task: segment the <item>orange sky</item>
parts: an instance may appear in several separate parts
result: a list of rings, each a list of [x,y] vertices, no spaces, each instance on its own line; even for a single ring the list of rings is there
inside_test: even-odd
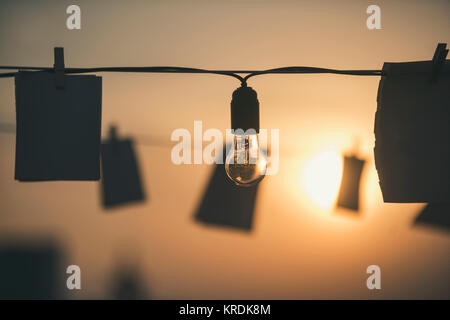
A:
[[[170,148],[139,145],[137,150],[150,202],[105,213],[100,206],[99,184],[95,182],[20,183],[13,180],[15,135],[0,135],[0,233],[3,237],[52,237],[66,246],[68,264],[78,264],[82,269],[83,290],[67,294],[72,298],[101,298],[106,296],[114,268],[124,255],[137,262],[153,298],[430,298],[449,297],[450,240],[446,234],[410,226],[423,204],[383,204],[373,161],[373,126],[379,78],[330,75],[265,75],[248,82],[257,92],[261,107],[261,128],[280,128],[281,157],[279,173],[264,180],[258,197],[254,229],[251,234],[202,226],[195,223],[192,216],[205,187],[211,168],[205,165],[175,166],[170,161]],[[0,1],[0,65],[53,65],[53,46],[64,46],[67,67],[167,65],[219,69],[261,69],[297,65],[349,69],[381,69],[383,62],[430,60],[438,42],[450,42],[449,1],[376,1],[382,11],[382,30],[369,31],[365,26],[367,1],[77,1],[82,11],[82,30],[67,31],[65,9],[71,1]],[[120,132],[134,136],[156,135],[170,140],[170,133],[177,128],[193,129],[193,120],[203,120],[203,128],[229,128],[229,105],[233,90],[240,85],[235,79],[215,75],[133,74],[101,74],[103,78],[103,132],[113,122],[119,125]],[[332,205],[320,207],[308,195],[302,183],[308,161],[324,151],[341,154],[351,148],[355,137],[360,139],[360,155],[368,160],[362,183],[362,213],[355,218],[333,212]],[[0,122],[15,122],[13,79],[0,79]],[[382,290],[376,294],[365,287],[366,269],[369,264],[379,264],[382,271]]]

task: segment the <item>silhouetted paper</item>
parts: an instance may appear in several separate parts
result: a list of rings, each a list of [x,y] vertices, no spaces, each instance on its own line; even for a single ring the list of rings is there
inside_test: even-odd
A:
[[[415,219],[414,224],[428,226],[440,229],[444,231],[450,232],[450,203],[429,203],[423,210]]]
[[[337,206],[340,207],[358,211],[359,207],[359,194],[361,175],[362,171],[365,161],[357,158],[353,156],[351,157],[345,156],[344,158],[343,173],[339,193],[337,202]]]
[[[196,214],[196,219],[201,222],[212,225],[230,227],[247,231],[252,230],[254,212],[257,193],[259,184],[248,187],[240,187],[231,182],[227,176],[223,164],[217,164],[214,169],[209,183],[205,192],[203,198]]]
[[[15,76],[16,96],[16,116],[17,122],[15,179],[22,181],[63,180],[98,180],[100,176],[100,143],[102,85],[101,78],[93,75],[66,75],[64,89],[56,89],[54,74],[45,72],[20,72]]]
[[[450,63],[447,59],[444,63],[437,82],[433,83],[431,79],[432,65],[431,61],[403,63],[385,63],[382,70],[387,72],[387,76],[383,76],[380,82],[377,101],[378,105],[375,121],[375,161],[384,202],[449,202],[450,198]]]
[[[0,300],[9,299],[61,299],[64,290],[67,290],[65,276],[65,266],[61,252],[58,247],[52,244],[47,245],[25,244],[16,244],[8,245],[4,244],[0,246]]]
[[[117,140],[111,139],[102,143],[101,159],[102,163],[102,175],[103,203],[107,208],[132,202],[144,201],[145,197],[135,154],[133,141],[130,139]]]

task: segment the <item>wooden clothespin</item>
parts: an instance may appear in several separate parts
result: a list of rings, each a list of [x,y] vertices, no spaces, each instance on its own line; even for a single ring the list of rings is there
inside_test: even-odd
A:
[[[59,89],[63,89],[64,87],[64,76],[65,72],[64,55],[64,49],[61,47],[55,47],[54,50],[54,64],[55,80],[56,88]]]
[[[119,147],[118,142],[119,142],[118,133],[117,127],[115,125],[111,125],[109,129],[109,143],[111,144],[113,152],[116,153],[119,151]]]
[[[111,125],[109,129],[109,138],[110,142],[115,143],[118,141],[117,128],[115,125]]]
[[[436,83],[440,72],[441,71],[447,55],[449,50],[447,49],[446,48],[447,43],[439,43],[435,51],[432,61],[432,72],[431,81],[432,83]]]

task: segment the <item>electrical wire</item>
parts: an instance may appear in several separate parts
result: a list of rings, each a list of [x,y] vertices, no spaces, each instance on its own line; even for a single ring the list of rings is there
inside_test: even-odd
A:
[[[179,73],[202,74],[214,74],[230,76],[240,80],[242,85],[246,85],[248,79],[255,76],[267,74],[338,74],[345,75],[368,76],[378,76],[387,75],[381,70],[342,70],[323,68],[298,66],[286,67],[264,70],[212,70],[183,67],[157,66],[151,67],[105,67],[83,68],[65,68],[64,71],[67,74],[74,74],[100,72],[119,72],[142,73]],[[50,67],[37,67],[15,66],[0,66],[0,70],[14,70],[55,72],[55,69]],[[8,73],[1,73],[0,78],[5,77],[13,77],[17,72],[12,72]],[[244,77],[240,76],[239,74],[248,74]]]
[[[255,71],[251,73],[244,77],[244,81],[246,81],[250,78],[255,76],[269,74],[337,74],[344,75],[367,76],[378,76],[387,75],[381,70],[342,70],[323,68],[313,67],[295,66],[290,67],[285,67],[265,70],[263,71]]]
[[[173,147],[173,144],[167,141],[164,136],[148,135],[130,135],[138,144],[143,145],[155,147],[165,147],[169,148]],[[16,135],[16,126],[14,123],[0,122],[0,134],[11,134]],[[127,137],[129,135],[123,135]]]
[[[169,140],[167,136],[160,135],[138,134],[124,133],[126,134],[120,135],[126,138],[131,138],[133,142],[137,145],[145,147],[155,147],[169,149],[173,148],[177,142]],[[305,150],[297,149],[294,147],[289,147],[285,146],[284,148],[280,149],[280,158],[296,158],[305,152]],[[7,134],[16,135],[16,125],[13,123],[0,122],[0,134]],[[204,150],[191,145],[191,152],[195,152],[196,149],[202,151]],[[359,148],[354,146],[353,149],[352,154],[356,154],[358,149]],[[105,141],[109,140],[107,135],[103,137],[102,136],[101,141]],[[226,146],[226,140],[224,140],[222,145]],[[268,148],[268,153],[270,156],[270,148]]]
[[[215,74],[234,77],[242,82],[244,78],[231,71],[209,70],[194,68],[181,67],[161,66],[156,67],[105,67],[83,68],[65,68],[64,71],[67,74],[75,74],[99,72],[119,72],[142,73],[189,73],[194,74],[198,73]],[[46,67],[37,67],[15,66],[0,66],[0,69],[7,70],[40,71],[51,72],[55,72],[54,68]],[[6,73],[0,74],[0,77],[13,77],[16,72],[12,73]]]
[[[0,78],[13,77],[15,77],[13,76],[17,73],[0,73]]]

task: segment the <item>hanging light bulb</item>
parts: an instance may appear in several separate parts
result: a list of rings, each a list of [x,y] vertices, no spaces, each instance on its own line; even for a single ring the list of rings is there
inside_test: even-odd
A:
[[[231,124],[233,132],[233,138],[232,147],[229,151],[225,161],[225,169],[228,177],[238,186],[253,186],[264,178],[267,168],[267,160],[265,154],[261,151],[259,142],[259,104],[256,92],[251,87],[247,87],[244,82],[241,87],[235,90],[233,93],[231,104]]]

